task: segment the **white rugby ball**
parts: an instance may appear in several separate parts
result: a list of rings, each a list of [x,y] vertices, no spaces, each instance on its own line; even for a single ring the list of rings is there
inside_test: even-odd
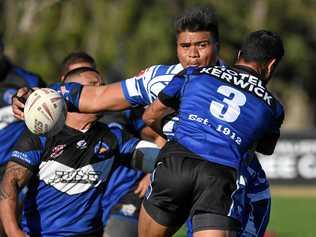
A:
[[[54,135],[58,133],[63,127],[65,123],[67,111],[65,102],[60,94],[54,90],[49,88],[42,88],[34,91],[28,98],[25,104],[24,110],[24,114],[25,122],[28,128],[32,133],[40,135]]]

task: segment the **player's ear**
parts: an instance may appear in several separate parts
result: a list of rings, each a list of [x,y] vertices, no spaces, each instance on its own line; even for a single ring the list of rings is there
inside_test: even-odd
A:
[[[276,59],[274,58],[270,60],[269,59],[267,66],[267,71],[269,75],[270,76],[271,76],[275,67],[277,63]]]
[[[237,56],[237,61],[239,61],[240,60],[241,50],[239,50]]]

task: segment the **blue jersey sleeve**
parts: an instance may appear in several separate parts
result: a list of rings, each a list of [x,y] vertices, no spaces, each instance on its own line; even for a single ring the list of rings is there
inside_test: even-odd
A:
[[[136,146],[139,141],[139,139],[134,137],[132,137],[127,133],[125,132],[120,128],[116,126],[114,126],[110,128],[112,133],[115,135],[118,145],[118,154],[123,162],[129,162],[131,158]]]
[[[175,76],[169,84],[159,93],[158,97],[161,102],[165,105],[169,107],[171,107],[177,110],[178,106],[179,106],[180,100],[181,91],[183,87],[185,80],[183,74],[178,74],[180,75]]]
[[[275,119],[272,124],[272,132],[277,133],[281,132],[280,131],[280,128],[283,122],[285,116],[284,114],[284,110],[283,106],[279,103],[277,103],[276,108],[275,115]]]
[[[11,157],[11,161],[12,161],[16,162],[26,167],[31,170],[32,170],[36,169],[39,165],[41,161],[41,158],[42,152],[46,139],[45,137],[40,137],[33,134],[28,130],[26,129],[20,137],[16,144],[15,145],[12,150]]]
[[[146,126],[142,118],[142,116],[144,112],[144,107],[138,107],[136,108],[123,111],[123,114],[126,119],[127,122],[126,127],[128,131],[138,137],[140,137],[141,132],[144,127]]]

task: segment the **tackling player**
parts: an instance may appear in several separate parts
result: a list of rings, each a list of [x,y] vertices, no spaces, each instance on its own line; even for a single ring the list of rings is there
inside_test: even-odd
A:
[[[153,176],[152,188],[144,201],[140,216],[140,222],[139,229],[141,237],[150,236],[168,236],[173,234],[183,223],[189,215],[192,219],[194,236],[205,236],[220,237],[229,236],[239,231],[241,223],[232,218],[231,212],[235,204],[232,198],[238,188],[236,184],[240,162],[245,154],[252,149],[267,155],[272,154],[280,134],[280,127],[284,118],[283,105],[267,90],[266,85],[269,81],[276,67],[284,54],[283,42],[277,34],[269,31],[262,30],[250,33],[239,52],[236,64],[232,67],[219,66],[199,68],[191,67],[178,74],[159,94],[158,99],[147,108],[143,117],[145,122],[157,132],[161,129],[161,120],[171,108],[179,112],[179,119],[176,124],[174,139],[167,143],[162,150],[158,158],[158,163]]]

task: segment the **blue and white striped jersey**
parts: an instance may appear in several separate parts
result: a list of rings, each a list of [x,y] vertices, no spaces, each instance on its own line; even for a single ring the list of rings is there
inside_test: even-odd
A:
[[[134,77],[121,81],[123,91],[125,98],[132,106],[147,105],[153,102],[157,97],[160,91],[167,86],[174,76],[183,70],[182,64],[177,64],[175,65],[158,65],[152,66],[148,68],[141,72],[138,76]]]
[[[140,72],[137,76],[121,81],[123,92],[126,100],[133,106],[148,105],[152,103],[158,96],[159,92],[163,90],[169,83],[173,78],[176,75],[184,69],[181,64],[176,64],[174,65],[155,65],[148,68]],[[224,65],[224,63],[219,59],[215,65]]]

